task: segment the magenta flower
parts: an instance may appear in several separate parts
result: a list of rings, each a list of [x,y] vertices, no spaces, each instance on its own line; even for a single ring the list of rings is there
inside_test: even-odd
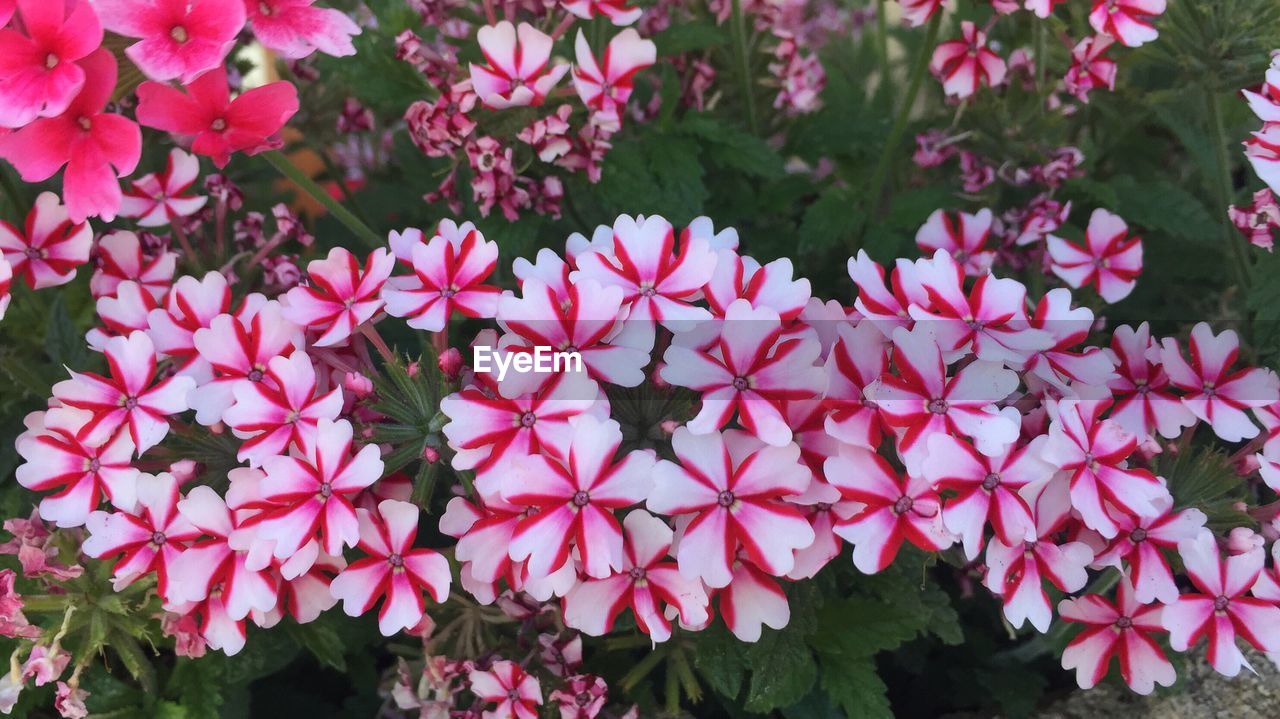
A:
[[[795,551],[808,546],[814,541],[813,529],[795,507],[778,500],[804,491],[810,480],[810,472],[799,460],[799,449],[794,443],[781,447],[767,446],[749,434],[734,430],[698,435],[681,426],[671,438],[679,465],[662,459],[654,469],[654,485],[646,504],[651,512],[672,515],[692,515],[678,544],[677,559],[681,573],[689,579],[699,578],[711,588],[726,587],[733,578],[733,561],[740,548],[751,563],[773,576],[783,576],[793,568]]]
[[[642,39],[634,28],[627,28],[611,39],[600,62],[596,61],[582,31],[578,32],[575,44],[576,63],[572,78],[579,97],[592,113],[594,122],[608,128],[620,128],[623,111],[632,92],[635,74],[652,65],[656,59],[656,46],[651,40]]]
[[[267,458],[285,453],[291,445],[308,454],[314,453],[313,443],[320,420],[335,420],[343,407],[342,389],[336,386],[325,394],[317,395],[316,370],[306,352],[296,351],[288,356],[277,356],[268,361],[266,371],[251,369],[246,377],[247,381],[235,384],[232,390],[235,402],[223,413],[223,419],[236,435],[244,440],[237,454],[238,461],[246,461],[253,467],[261,466]]]
[[[1141,440],[1158,435],[1169,439],[1177,437],[1183,429],[1195,423],[1196,418],[1173,392],[1169,377],[1161,363],[1159,344],[1152,340],[1148,323],[1143,322],[1136,330],[1126,325],[1116,328],[1109,347],[1118,361],[1115,375],[1106,383],[1116,401],[1109,417]]]
[[[201,532],[176,510],[179,499],[178,482],[168,472],[157,475],[138,475],[136,480],[138,505],[136,511],[120,511],[112,513],[97,511],[90,514],[86,523],[89,534],[82,547],[85,554],[94,558],[119,557],[113,569],[114,586],[117,591],[153,571],[157,576],[157,590],[162,597],[168,595],[170,568],[187,544],[201,536]]]
[[[95,5],[107,30],[126,37],[141,39],[125,49],[125,53],[148,78],[157,81],[177,79],[187,85],[202,73],[220,66],[230,51],[245,21],[245,9],[241,0],[95,0]]]
[[[542,704],[543,699],[539,681],[515,663],[503,660],[494,662],[488,671],[472,670],[468,676],[471,690],[482,704],[496,704],[493,708],[483,710],[482,719],[537,719],[538,713],[536,707]]]
[[[1114,42],[1112,38],[1106,35],[1097,35],[1081,40],[1072,50],[1072,64],[1063,80],[1065,90],[1083,102],[1088,102],[1089,91],[1102,88],[1114,90],[1117,68],[1116,62],[1104,55]]]
[[[1063,651],[1062,662],[1063,669],[1075,669],[1078,685],[1083,689],[1093,688],[1105,677],[1112,659],[1117,657],[1122,678],[1133,691],[1142,695],[1149,695],[1157,684],[1166,687],[1172,686],[1177,679],[1175,670],[1152,635],[1164,631],[1161,605],[1145,605],[1136,597],[1128,577],[1123,577],[1118,584],[1114,603],[1095,593],[1061,601],[1058,608],[1063,621],[1084,624],[1084,628]]]
[[[284,317],[299,326],[322,333],[313,343],[315,347],[327,347],[343,342],[362,324],[372,318],[383,306],[381,291],[395,264],[395,257],[380,247],[369,254],[363,269],[354,255],[344,248],[334,247],[324,260],[312,260],[307,267],[311,285],[293,287],[283,299]]]
[[[1127,575],[1134,583],[1135,598],[1140,603],[1158,602],[1169,605],[1177,601],[1179,592],[1168,562],[1161,550],[1176,548],[1181,541],[1194,538],[1207,521],[1206,514],[1194,508],[1174,512],[1170,506],[1162,503],[1156,517],[1136,517],[1117,510],[1109,511],[1119,530],[1115,538],[1099,551],[1094,561],[1095,566],[1113,566],[1123,571],[1122,560],[1128,563]]]
[[[944,250],[963,268],[966,275],[978,277],[987,274],[995,257],[996,251],[986,247],[991,231],[993,216],[991,210],[985,208],[974,214],[961,212],[949,214],[943,210],[938,210],[931,214],[924,225],[919,229],[915,237],[916,244],[926,256],[934,256],[938,250]]]
[[[1252,668],[1237,645],[1237,637],[1243,638],[1256,649],[1265,652],[1280,651],[1280,610],[1269,601],[1245,595],[1254,585],[1263,571],[1265,556],[1262,547],[1222,558],[1212,533],[1205,528],[1192,539],[1183,540],[1178,546],[1187,575],[1198,592],[1185,593],[1163,610],[1163,625],[1170,633],[1170,645],[1174,650],[1183,652],[1203,638],[1207,639],[1207,660],[1214,669],[1225,676],[1235,677],[1242,667]]]
[[[608,700],[608,686],[602,678],[587,674],[566,677],[563,687],[552,692],[549,699],[558,705],[560,719],[595,719],[603,709]]]
[[[1261,408],[1280,400],[1280,380],[1273,371],[1260,367],[1249,367],[1231,371],[1238,358],[1239,338],[1234,330],[1226,330],[1215,336],[1209,324],[1202,322],[1193,327],[1189,341],[1190,363],[1184,358],[1175,339],[1166,337],[1161,344],[1160,358],[1164,369],[1173,385],[1187,393],[1182,398],[1182,403],[1196,418],[1209,424],[1220,439],[1227,442],[1236,442],[1257,436],[1260,428],[1250,419],[1246,410]]]
[[[1128,47],[1137,47],[1158,37],[1158,33],[1151,23],[1153,18],[1164,13],[1166,9],[1166,0],[1095,0],[1088,21],[1095,31],[1109,35]]]
[[[1048,251],[1052,272],[1074,289],[1092,284],[1107,303],[1115,303],[1125,298],[1132,292],[1143,266],[1143,253],[1140,236],[1128,236],[1128,226],[1119,216],[1102,209],[1096,209],[1091,217],[1083,247],[1053,235],[1047,235]]]
[[[406,237],[415,232],[418,239],[407,248],[414,275],[391,278],[382,289],[382,297],[391,316],[407,318],[407,324],[411,327],[437,333],[445,329],[454,310],[469,318],[491,318],[495,316],[501,289],[483,283],[496,268],[499,251],[496,243],[487,241],[478,230],[473,229],[458,239],[437,235],[428,242],[421,242],[422,231],[405,231],[401,236]]]
[[[187,398],[191,408],[196,411],[196,421],[206,426],[224,421],[224,414],[235,402],[236,387],[261,382],[268,378],[269,363],[274,358],[287,355],[302,344],[301,330],[283,318],[278,301],[270,300],[251,313],[242,313],[238,316],[224,314],[213,318],[205,328],[197,329],[192,336],[192,342],[201,359],[211,368],[214,377],[201,383]]]
[[[628,514],[623,522],[626,538],[623,560],[617,571],[605,577],[586,580],[575,587],[564,599],[565,624],[591,636],[599,636],[609,633],[618,615],[626,608],[632,609],[638,628],[656,642],[666,641],[671,635],[671,624],[664,611],[664,604],[679,612],[680,620],[685,626],[701,626],[708,620],[707,597],[701,584],[682,575],[674,562],[666,561],[674,534],[664,521],[641,509]]]
[[[93,232],[87,223],[69,221],[67,209],[53,192],[43,192],[38,196],[21,229],[0,219],[0,253],[11,267],[11,276],[20,277],[30,288],[39,289],[65,284],[74,278],[78,266],[88,262],[93,241]]]
[[[1007,69],[1005,62],[997,54],[986,47],[987,35],[972,22],[964,20],[961,24],[962,39],[940,43],[935,50],[929,66],[930,71],[941,80],[946,95],[962,99],[973,96],[982,84],[995,88],[1004,82]]]
[[[387,499],[379,503],[377,515],[363,509],[357,510],[359,522],[359,548],[368,555],[352,563],[333,579],[330,588],[332,594],[343,602],[344,611],[350,616],[359,616],[370,610],[379,598],[383,599],[379,614],[379,628],[384,637],[412,628],[424,618],[423,591],[427,591],[438,604],[447,598],[451,579],[448,561],[436,551],[412,547],[416,535],[420,512],[416,506],[407,502]]]
[[[120,283],[133,280],[156,301],[162,300],[172,283],[172,277],[176,266],[177,254],[169,251],[161,251],[149,256],[145,251],[136,233],[120,230],[104,234],[97,242],[97,267],[90,281],[90,290],[95,298],[114,296]]]
[[[93,442],[101,442],[110,437],[121,427],[126,427],[139,456],[163,440],[169,430],[168,416],[188,410],[186,396],[196,384],[190,377],[173,375],[151,385],[156,376],[157,358],[153,341],[141,331],[125,336],[113,337],[106,342],[104,352],[110,372],[108,378],[95,374],[70,371],[71,379],[60,382],[53,387],[53,394],[63,405],[91,411],[93,418],[82,431]]]
[[[85,70],[77,63],[99,48],[103,38],[103,31],[93,7],[87,0],[68,2],[49,2],[45,0],[21,0],[14,4],[19,21],[9,28],[0,30],[0,128],[21,128],[38,117],[54,117],[62,114],[81,90],[86,80]],[[0,9],[0,29],[8,19]]]
[[[49,179],[65,165],[63,190],[69,218],[78,223],[91,216],[99,216],[108,221],[113,220],[121,201],[121,193],[117,178],[129,175],[136,167],[141,151],[141,134],[137,125],[121,116],[102,112],[115,89],[117,77],[116,61],[108,50],[99,49],[78,62],[85,75],[83,88],[60,115],[38,119],[12,134],[0,135],[0,156],[9,161],[17,168],[24,182],[39,182]]]
[[[156,227],[170,224],[175,220],[190,216],[204,207],[208,200],[208,196],[187,194],[199,175],[199,159],[175,147],[169,153],[165,168],[162,172],[149,174],[132,181],[130,189],[125,191],[119,213],[121,217],[135,219],[140,227]]]
[[[243,151],[250,155],[280,147],[283,143],[278,134],[283,126],[298,110],[297,92],[293,85],[284,81],[270,83],[245,91],[232,100],[225,70],[220,66],[184,83],[187,93],[157,82],[143,82],[138,88],[137,119],[141,125],[180,135],[193,136],[191,151],[211,158],[218,168],[226,166],[232,153]],[[238,4],[239,0],[222,0]]]
[[[1244,207],[1231,206],[1229,210],[1231,220],[1237,229],[1255,246],[1271,251],[1274,244],[1273,235],[1276,229],[1280,229],[1280,207],[1270,189],[1264,188],[1254,193],[1252,204]],[[1280,69],[1276,73],[1280,77]]]
[[[359,26],[343,12],[335,9],[314,7],[315,0],[243,0],[246,15],[255,36],[263,46],[288,59],[300,59],[317,51],[331,56],[340,57],[356,54],[351,38],[361,32]]]
[[[481,27],[476,37],[488,65],[470,64],[470,76],[475,92],[483,104],[493,109],[542,104],[547,95],[569,69],[568,64],[557,64],[548,70],[547,66],[551,55],[553,39],[528,23],[521,23],[518,28],[505,20],[495,25]]]
[[[131,464],[134,446],[127,432],[119,432],[101,442],[90,442],[87,437],[94,418],[91,412],[70,408],[56,408],[28,418],[29,432],[18,438],[16,449],[25,462],[17,468],[15,476],[19,484],[32,491],[60,490],[42,499],[39,506],[42,517],[62,527],[81,527],[104,496],[118,509],[131,510],[136,500],[135,486],[139,472]]]

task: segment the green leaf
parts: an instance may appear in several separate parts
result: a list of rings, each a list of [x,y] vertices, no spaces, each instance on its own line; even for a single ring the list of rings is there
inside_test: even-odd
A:
[[[801,632],[788,628],[778,631],[767,631],[760,641],[748,649],[748,661],[752,668],[750,687],[745,704],[746,710],[763,713],[798,702],[809,693],[817,678],[817,666]]]
[[[1156,473],[1166,479],[1177,508],[1198,508],[1208,516],[1210,527],[1217,530],[1228,530],[1238,526],[1253,525],[1253,519],[1235,508],[1237,503],[1246,499],[1244,486],[1225,452],[1204,448],[1192,448],[1171,456],[1161,455],[1156,462]]]
[[[888,603],[866,597],[854,596],[835,602],[830,602],[817,614],[820,627],[840,627],[839,631],[818,633],[809,641],[820,651],[848,654],[852,656],[871,656],[880,651],[893,649],[901,644],[914,638],[926,627],[929,617],[927,613],[921,612],[909,602]]]
[[[727,32],[725,28],[707,20],[695,20],[674,23],[667,29],[653,37],[660,57],[668,57],[692,51],[704,49],[722,44],[727,40]]]
[[[1009,664],[990,669],[982,669],[975,672],[976,680],[1010,717],[1015,718],[1029,716],[1034,712],[1048,684],[1044,676],[1019,664]]]
[[[747,668],[742,645],[725,627],[722,623],[716,622],[697,635],[697,647],[694,663],[697,670],[714,690],[723,696],[732,699],[737,697],[743,685]]]
[[[307,650],[322,664],[341,672],[347,670],[342,639],[332,627],[320,621],[305,624],[291,623],[287,625],[288,634],[301,646]]]
[[[706,114],[691,114],[681,123],[680,128],[703,142],[710,158],[718,165],[749,175],[776,180],[785,174],[784,161],[774,148],[762,139],[743,130]]]
[[[179,657],[169,678],[167,693],[178,698],[183,707],[187,707],[189,719],[219,719],[225,689],[221,667],[221,663],[215,660],[195,660]]]
[[[820,654],[821,686],[834,703],[838,704],[847,716],[862,719],[892,719],[893,715],[886,695],[887,687],[881,679],[871,658],[834,654]]]
[[[801,252],[811,252],[823,250],[844,242],[846,238],[855,233],[864,221],[865,216],[856,206],[846,189],[836,187],[832,187],[823,191],[819,196],[805,211],[799,229],[799,247]]]

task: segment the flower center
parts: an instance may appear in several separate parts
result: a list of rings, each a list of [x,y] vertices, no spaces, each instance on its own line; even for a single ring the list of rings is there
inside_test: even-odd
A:
[[[729,490],[723,490],[718,495],[717,502],[720,507],[728,508],[734,504],[736,498],[733,492]]]
[[[166,536],[163,532],[159,531],[154,531],[152,537],[151,542],[156,545],[163,545],[167,540]]]
[[[254,369],[249,372],[247,376],[248,380],[255,383],[262,381],[264,375],[263,371],[258,369]]]
[[[265,2],[259,2],[258,9],[261,16],[267,17],[271,16],[273,12],[272,8]]]
[[[650,298],[656,295],[657,293],[655,288],[650,286],[642,286],[640,289],[640,295],[647,298]]]
[[[532,428],[535,424],[537,420],[537,416],[532,412],[524,412],[520,418],[520,423],[523,428]]]
[[[101,467],[101,460],[95,457],[88,460],[86,467],[86,470],[91,473],[96,473],[100,471]]]
[[[734,378],[732,382],[732,385],[734,389],[740,392],[744,391],[748,388],[749,384],[748,380],[744,377],[739,376]]]
[[[319,487],[319,497],[322,499],[328,499],[332,494],[332,486],[330,482],[322,482]]]
[[[51,70],[55,68],[59,63],[59,59],[57,55],[53,53],[49,53],[46,58],[45,62],[46,68]]]
[[[399,553],[394,553],[387,557],[388,563],[394,568],[398,568],[403,567],[404,563],[403,557]]]
[[[82,116],[76,121],[82,130],[87,132],[92,129],[92,120],[87,116]]]
[[[1144,541],[1147,537],[1147,530],[1140,527],[1131,531],[1130,536],[1130,540],[1136,543]]]
[[[1114,623],[1117,628],[1123,630],[1131,628],[1133,624],[1132,619],[1126,616],[1121,616]]]
[[[220,117],[213,120],[210,125],[210,129],[214,132],[221,133],[227,129],[227,121],[223,118]]]
[[[946,400],[942,399],[932,399],[927,406],[929,412],[940,415],[947,413],[949,406]]]
[[[629,574],[632,580],[635,581],[643,579],[646,577],[646,568],[637,566],[629,569]]]
[[[914,502],[913,498],[904,495],[895,502],[893,506],[893,510],[895,513],[900,515],[912,509]]]
[[[28,247],[24,249],[23,254],[30,260],[37,260],[43,258],[43,250],[35,247]]]
[[[123,403],[123,408],[127,410],[131,410],[135,409],[138,405],[138,398],[131,396],[126,397]]]
[[[578,507],[583,507],[590,503],[589,493],[584,490],[579,490],[572,496],[572,503]]]
[[[447,288],[442,290],[440,294],[442,298],[448,299],[454,297],[456,293],[456,290],[452,288]]]
[[[576,701],[579,706],[585,707],[593,701],[594,697],[587,691],[582,691],[576,695]]]
[[[170,37],[180,44],[186,42],[189,38],[188,32],[186,31],[184,27],[179,25],[172,28],[170,32]]]
[[[993,491],[1000,483],[1001,479],[999,474],[992,472],[985,476],[981,486],[985,491]]]
[[[1221,612],[1226,610],[1230,603],[1229,598],[1224,595],[1220,595],[1214,599],[1214,610],[1217,612]]]

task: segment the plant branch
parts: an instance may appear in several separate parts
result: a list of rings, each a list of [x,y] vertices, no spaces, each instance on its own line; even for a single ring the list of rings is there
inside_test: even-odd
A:
[[[1242,290],[1247,290],[1251,280],[1251,272],[1242,241],[1235,233],[1229,220],[1229,210],[1233,197],[1233,186],[1227,148],[1228,141],[1218,100],[1212,90],[1205,88],[1205,98],[1215,154],[1216,178],[1211,182],[1218,197],[1218,205],[1217,212],[1223,232],[1222,240],[1237,277],[1237,281]]]
[[[283,176],[291,181],[323,206],[340,222],[350,230],[355,237],[372,249],[380,246],[384,243],[381,237],[316,183],[281,152],[274,150],[262,153],[262,157]]]

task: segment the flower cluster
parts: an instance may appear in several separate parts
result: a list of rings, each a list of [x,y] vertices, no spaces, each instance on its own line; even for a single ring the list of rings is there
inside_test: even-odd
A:
[[[1275,229],[1280,227],[1280,211],[1271,192],[1280,192],[1280,58],[1274,58],[1261,87],[1256,91],[1246,89],[1242,91],[1252,111],[1264,125],[1244,142],[1246,156],[1257,176],[1270,187],[1255,193],[1251,207],[1231,208],[1231,221],[1252,244],[1270,251],[1273,244],[1272,236]]]

